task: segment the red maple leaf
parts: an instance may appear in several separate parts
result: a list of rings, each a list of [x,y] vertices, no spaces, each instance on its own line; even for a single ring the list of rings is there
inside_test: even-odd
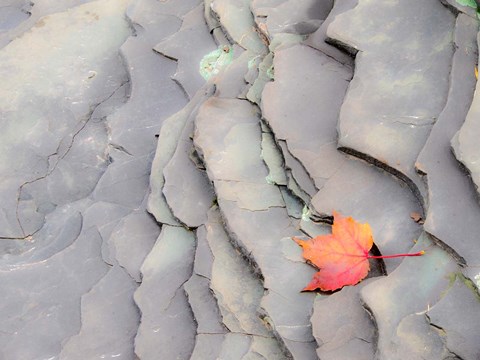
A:
[[[307,241],[296,238],[292,239],[303,248],[303,258],[321,270],[314,274],[312,281],[304,288],[304,291],[312,291],[318,289],[325,291],[331,291],[339,289],[347,285],[355,285],[366,277],[370,269],[369,259],[388,258],[408,256],[420,256],[424,254],[424,251],[411,254],[402,254],[379,256],[372,256],[368,254],[373,244],[373,237],[369,223],[363,224],[358,223],[351,217],[344,217],[334,211],[334,220],[332,228],[332,234],[328,235],[321,235]]]

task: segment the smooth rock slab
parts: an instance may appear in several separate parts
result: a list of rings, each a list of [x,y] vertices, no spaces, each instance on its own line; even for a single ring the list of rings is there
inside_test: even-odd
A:
[[[268,13],[266,21],[266,26],[268,34],[273,37],[277,34],[284,33],[304,35],[312,33],[321,25],[323,21],[328,15],[333,5],[333,0],[321,1],[311,0],[299,2],[294,0],[288,0],[272,8]]]
[[[83,224],[86,228],[93,226],[95,226],[99,232],[103,240],[102,247],[102,256],[105,262],[111,265],[114,265],[114,260],[110,255],[109,245],[107,241],[118,223],[122,218],[130,213],[132,209],[106,202],[95,202],[84,211]],[[47,219],[47,226],[49,225]]]
[[[215,298],[210,290],[210,280],[196,274],[193,274],[191,278],[185,283],[184,287],[197,324],[197,336],[201,334],[223,334],[227,333],[227,329],[223,325],[216,299]]]
[[[206,222],[206,213],[213,203],[214,195],[211,184],[204,171],[200,170],[192,160],[194,149],[192,140],[194,125],[194,119],[197,113],[195,109],[190,115],[187,121],[178,141],[176,150],[169,162],[163,169],[164,183],[162,191],[169,206],[174,216],[189,227],[197,227]],[[200,102],[197,106],[201,106]]]
[[[344,157],[336,150],[334,142],[336,135],[336,126],[327,126],[336,124],[339,114],[341,105],[351,77],[351,70],[320,52],[304,45],[297,45],[288,48],[276,51],[274,59],[275,80],[266,85],[262,94],[262,114],[274,133],[277,139],[285,141],[291,154],[302,163],[306,170],[314,181],[316,186],[319,190],[338,168]]]
[[[312,47],[333,58],[339,62],[346,65],[346,66],[353,67],[353,59],[351,55],[330,44],[327,43],[327,29],[331,22],[340,14],[353,8],[358,4],[358,0],[335,0],[332,8],[328,15],[328,16],[319,28],[305,40],[304,44]]]
[[[152,154],[148,156],[141,156],[133,157],[121,151],[113,151],[109,154],[113,160],[97,184],[93,193],[93,197],[95,201],[102,201],[109,202],[134,209],[139,208],[143,202],[145,197],[149,179]]]
[[[151,216],[144,211],[136,211],[124,217],[113,230],[108,240],[109,247],[111,256],[117,261],[136,282],[141,282],[140,268],[146,257],[152,248],[160,232],[160,228]]]
[[[162,121],[185,106],[187,99],[182,89],[170,77],[175,73],[176,65],[174,61],[154,52],[152,48],[159,42],[165,39],[179,29],[182,21],[177,16],[164,14],[164,3],[153,0],[137,0],[127,10],[126,15],[131,21],[136,31],[136,36],[128,38],[121,48],[131,83],[131,90],[128,103],[108,119],[110,130],[110,144],[124,150],[129,154],[138,156],[147,155],[155,150],[156,142],[155,136],[158,132]],[[189,1],[185,1],[175,11],[180,11]],[[171,7],[171,0],[167,4]]]
[[[415,172],[414,163],[433,125],[437,119],[446,102],[449,86],[449,75],[453,51],[452,41],[455,22],[455,15],[437,0],[428,0],[420,2],[413,0],[380,2],[369,0],[360,0],[355,8],[337,16],[327,29],[327,36],[345,46],[358,51],[355,62],[355,74],[342,107],[339,122],[339,146],[347,151],[385,168],[406,182],[421,201],[425,201],[425,193],[422,182]],[[382,16],[371,16],[375,13]]]
[[[160,356],[166,359],[186,359],[190,357],[194,347],[196,328],[191,310],[184,290],[182,285],[191,277],[195,247],[195,239],[193,233],[182,228],[163,225],[161,233],[154,247],[145,260],[141,268],[143,280],[134,295],[134,299],[142,314],[141,321],[135,340],[135,352],[141,359],[156,359]]]
[[[226,335],[218,359],[239,360],[252,360],[273,359],[277,359],[281,360],[286,358],[276,346],[276,340],[257,336],[247,336],[240,334],[231,333]]]
[[[213,255],[206,238],[207,234],[204,224],[196,230],[197,241],[197,245],[195,255],[194,269],[194,273],[211,280],[212,265],[213,263]]]
[[[60,354],[60,359],[70,360],[77,359],[113,358],[123,360],[129,360],[134,358],[134,340],[140,319],[138,312],[133,300],[133,294],[137,287],[135,282],[121,267],[115,266],[95,285],[91,291],[82,297],[82,326],[80,333],[70,338],[64,345]]]
[[[202,105],[197,117],[194,139],[197,149],[207,164],[207,174],[212,181],[218,180],[266,184],[265,178],[269,173],[260,159],[260,147],[261,136],[258,110],[247,101],[234,99],[211,98]],[[223,151],[218,151],[214,146],[221,146]],[[215,145],[220,140],[223,144]],[[258,147],[250,144],[258,144]]]
[[[369,360],[374,357],[374,341],[375,329],[374,324],[368,313],[362,306],[360,299],[359,292],[370,280],[362,283],[356,286],[348,286],[337,292],[329,296],[317,295],[314,305],[314,312],[311,319],[313,328],[313,333],[319,346],[317,352],[319,359],[326,359],[337,360],[344,359]]]
[[[87,230],[70,246],[44,261],[14,266],[2,266],[0,274],[0,288],[5,295],[0,306],[0,331],[2,335],[0,339],[1,348],[0,357],[6,359],[16,359],[35,360],[41,358],[47,359],[57,357],[61,351],[64,342],[70,337],[79,332],[81,327],[80,310],[80,298],[91,289],[107,272],[108,268],[101,258],[101,237],[95,229]]]
[[[176,151],[177,146],[187,122],[191,115],[213,92],[213,87],[206,87],[204,91],[199,91],[193,99],[181,110],[163,121],[159,134],[157,147],[151,168],[150,183],[150,193],[148,199],[148,211],[154,215],[158,222],[165,223],[171,225],[180,225],[179,221],[174,217],[162,191],[165,183],[164,170],[171,160]]]
[[[261,320],[259,310],[261,299],[265,293],[260,280],[252,272],[248,264],[233,247],[223,226],[218,209],[214,207],[209,212],[208,221],[206,225],[208,242],[213,255],[212,274],[210,286],[214,293],[221,311],[224,325],[232,332],[273,337]]]
[[[474,288],[472,283],[467,283],[460,277],[455,282],[446,295],[431,309],[427,313],[429,317],[431,324],[442,329],[445,334],[447,349],[462,359],[476,359],[480,357],[480,347],[478,342],[478,338],[480,319],[479,314],[480,298],[478,294],[478,289]]]
[[[421,312],[409,315],[402,319],[397,327],[394,341],[397,348],[402,350],[394,354],[390,354],[392,360],[411,359],[433,360],[442,359],[458,359],[447,348],[444,340],[441,335],[441,330],[430,325],[425,313]]]
[[[448,289],[450,284],[449,277],[458,270],[458,265],[446,252],[433,244],[425,233],[419,239],[416,245],[412,248],[412,252],[425,250],[425,254],[420,257],[405,258],[397,269],[388,276],[372,282],[365,286],[361,291],[361,296],[366,305],[370,310],[378,329],[377,357],[388,359],[400,359],[411,353],[412,349],[400,347],[401,341],[397,340],[398,327],[403,319],[411,314],[428,311],[441,297],[444,292]],[[417,353],[431,359],[431,352],[436,350],[420,347],[413,350]],[[426,333],[421,333],[423,337]],[[420,341],[418,345],[423,345]]]
[[[477,264],[480,257],[477,235],[480,231],[480,206],[477,200],[475,189],[470,180],[461,169],[450,148],[450,140],[462,125],[464,121],[471,103],[475,85],[475,80],[471,69],[475,67],[477,55],[476,37],[478,29],[478,21],[460,13],[457,19],[455,33],[456,50],[453,58],[449,98],[445,107],[434,126],[426,143],[417,160],[416,166],[425,178],[429,192],[429,200],[424,229],[438,240],[440,246],[444,246],[460,261],[469,264]],[[479,272],[477,268],[467,268],[468,276],[472,278]],[[462,236],[458,237],[460,228]]]
[[[67,206],[57,207],[54,211],[47,215],[45,225],[35,235],[31,240],[27,241],[22,240],[12,241],[0,241],[2,253],[1,260],[2,265],[18,266],[18,265],[44,261],[59,252],[73,244],[82,231],[84,220],[81,212],[82,206],[78,206],[65,205]]]
[[[174,34],[154,47],[154,50],[167,57],[177,61],[177,69],[173,79],[179,83],[187,94],[190,99],[193,98],[195,94],[205,82],[199,71],[199,65],[204,55],[205,55],[216,49],[217,47],[207,27],[204,16],[204,6],[202,3],[184,16],[181,28]]]
[[[455,135],[452,140],[452,147],[456,157],[467,169],[471,177],[477,191],[479,194],[480,176],[480,152],[478,148],[478,139],[480,135],[480,123],[478,119],[480,112],[480,102],[477,94],[477,89],[480,89],[480,86],[477,81],[477,86],[474,97],[464,123],[459,131]],[[476,50],[478,51],[472,43],[468,44],[470,52],[474,54]],[[476,38],[480,41],[480,37]]]
[[[27,2],[24,0],[10,0],[2,3],[0,15],[0,34],[16,26],[20,23],[26,20],[29,16]]]
[[[245,49],[257,54],[261,54],[266,52],[266,45],[264,44],[256,31],[253,15],[250,10],[250,0],[213,0],[211,3],[211,8],[214,13],[216,13],[220,21],[221,25],[227,32],[229,37]]]
[[[268,132],[262,132],[262,141],[261,146],[262,150],[261,154],[262,158],[265,162],[269,170],[266,180],[268,183],[280,185],[287,185],[287,180],[284,167],[284,161],[280,151],[275,141],[273,134]]]
[[[225,336],[224,334],[197,334],[195,341],[195,348],[189,360],[193,360],[218,359],[218,355],[220,354],[222,343],[224,342]]]

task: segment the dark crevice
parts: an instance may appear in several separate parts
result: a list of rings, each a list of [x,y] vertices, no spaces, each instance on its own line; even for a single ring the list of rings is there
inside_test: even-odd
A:
[[[441,249],[445,251],[455,259],[460,266],[466,266],[467,264],[466,259],[461,256],[452,248],[434,235],[430,233],[426,230],[425,232],[436,246],[440,247]]]
[[[381,170],[383,170],[389,173],[404,182],[410,189],[418,201],[422,208],[422,215],[424,214],[424,210],[425,202],[416,184],[406,175],[400,171],[375,158],[371,156],[351,148],[339,146],[338,150],[354,157],[365,161],[375,166]]]
[[[372,328],[373,326],[374,331],[372,335],[372,341],[371,343],[374,350],[375,355],[376,354],[378,353],[378,349],[379,331],[377,322],[373,312],[366,302],[365,302],[360,293],[360,303],[362,307],[368,315],[372,323]]]
[[[384,259],[369,259],[374,261],[382,275],[388,275]],[[382,254],[379,249],[375,243],[373,243],[372,247],[370,250],[371,255],[376,256],[382,256]]]

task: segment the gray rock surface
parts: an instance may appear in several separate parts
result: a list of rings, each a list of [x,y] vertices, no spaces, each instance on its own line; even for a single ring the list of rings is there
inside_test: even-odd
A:
[[[451,352],[457,356],[464,359],[473,359],[480,357],[480,348],[476,337],[478,326],[478,312],[476,311],[480,304],[480,299],[478,295],[478,291],[472,283],[460,276],[455,282],[448,292],[427,314],[432,325],[442,330],[446,341],[446,345]]]
[[[457,48],[453,58],[449,98],[417,160],[416,168],[424,175],[429,192],[429,203],[424,226],[425,230],[434,236],[439,244],[445,248],[464,263],[476,265],[478,257],[478,240],[475,234],[479,225],[480,209],[473,186],[460,167],[457,161],[452,154],[450,146],[450,140],[462,125],[464,121],[471,103],[475,84],[475,80],[471,70],[475,65],[477,58],[476,36],[478,29],[477,21],[463,14],[457,17],[455,36],[454,40]],[[478,273],[478,269],[467,268],[471,277]],[[461,240],[458,236],[458,229],[463,229]]]
[[[260,156],[261,130],[257,110],[250,104],[242,100],[212,98],[204,103],[197,117],[194,141],[206,164],[208,174],[213,181],[219,204],[229,234],[241,251],[254,263],[256,270],[262,274],[267,294],[262,301],[262,307],[272,322],[272,326],[293,356],[312,356],[313,346],[308,319],[308,309],[311,305],[312,297],[303,295],[299,293],[306,278],[310,275],[308,271],[300,272],[301,262],[296,263],[285,257],[278,245],[280,239],[298,234],[293,226],[284,206],[279,207],[278,202],[283,201],[279,190],[266,183],[267,169]],[[242,197],[237,190],[238,184],[248,187],[271,186],[273,199],[267,200]],[[296,309],[291,309],[289,313],[286,307],[289,302],[297,303]],[[212,118],[218,119],[214,124],[208,120]],[[260,244],[254,239],[262,239]]]
[[[141,266],[142,282],[134,294],[135,301],[141,312],[142,318],[135,340],[135,352],[141,359],[157,359],[159,350],[166,358],[173,359],[178,358],[183,359],[189,357],[193,350],[193,341],[195,334],[195,327],[192,314],[183,285],[189,278],[192,272],[192,261],[195,250],[195,241],[194,234],[182,228],[164,225],[155,245]],[[171,329],[176,329],[174,333]]]
[[[83,296],[81,308],[82,316],[82,327],[79,334],[72,337],[64,344],[59,359],[82,359],[107,358],[130,359],[134,358],[133,340],[138,328],[139,315],[133,300],[133,294],[137,287],[135,282],[121,267],[115,266],[94,286],[90,292]]]
[[[461,128],[452,139],[452,147],[456,157],[465,167],[469,173],[475,186],[478,194],[478,189],[480,181],[480,169],[477,163],[480,156],[476,140],[479,134],[478,129],[478,119],[477,121],[479,110],[478,99],[475,95],[472,102],[464,123]],[[467,44],[472,50],[474,53],[475,46],[472,44]]]
[[[459,269],[458,264],[446,253],[431,242],[424,233],[419,239],[412,252],[425,249],[426,254],[419,258],[406,258],[397,269],[388,276],[370,283],[361,290],[361,296],[366,305],[370,310],[378,328],[377,357],[388,359],[402,359],[414,353],[415,358],[426,358],[433,359],[435,353],[438,349],[426,347],[417,347],[413,350],[398,346],[397,329],[403,319],[409,315],[428,312],[431,306],[437,302],[450,285],[449,277]],[[402,298],[402,302],[394,302],[397,298]],[[391,310],[391,305],[395,307],[394,311]]]
[[[359,291],[369,282],[367,281],[355,287],[347,287],[342,290],[327,297],[321,295],[317,295],[314,305],[314,311],[312,316],[313,334],[319,346],[317,352],[319,359],[362,359],[366,360],[374,358],[374,350],[375,332],[372,320],[367,312],[362,306]]]
[[[414,163],[432,127],[444,106],[448,93],[448,78],[453,50],[451,43],[455,24],[455,16],[437,0],[429,0],[421,3],[414,1],[402,1],[378,4],[370,1],[359,0],[358,5],[353,9],[337,16],[327,29],[327,36],[357,52],[355,60],[355,73],[346,96],[339,121],[339,146],[345,150],[372,162],[379,161],[379,165],[405,181],[422,201],[425,196],[423,185],[415,173]],[[383,16],[371,17],[372,12],[382,13]],[[363,17],[371,19],[366,25]]]
[[[476,5],[473,0],[395,0],[379,2],[368,0],[184,0],[66,0],[5,0],[0,6],[0,144],[0,287],[4,295],[0,310],[0,359],[9,359],[241,359],[379,359],[475,359],[479,356],[477,311],[480,285],[478,241],[480,218],[477,183],[475,67],[478,58]],[[304,261],[301,250],[290,238],[330,234],[333,209],[372,226],[375,243],[371,255],[426,251],[422,257],[370,259],[371,270],[364,282],[329,293],[301,292],[316,270]]]

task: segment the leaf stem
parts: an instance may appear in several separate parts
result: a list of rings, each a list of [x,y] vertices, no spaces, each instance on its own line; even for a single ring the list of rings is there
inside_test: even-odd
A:
[[[416,253],[397,254],[391,255],[373,256],[368,255],[367,258],[370,259],[384,259],[388,258],[407,257],[420,256],[424,255],[425,251],[423,250]]]

